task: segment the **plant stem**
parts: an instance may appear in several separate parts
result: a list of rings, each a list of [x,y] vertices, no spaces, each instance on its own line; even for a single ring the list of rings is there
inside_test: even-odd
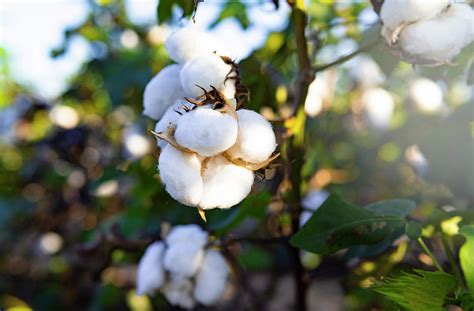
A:
[[[445,272],[437,261],[434,256],[428,248],[427,246],[424,242],[421,237],[417,239],[417,240],[423,250],[431,259],[436,268],[441,272]]]
[[[458,281],[458,283],[461,287],[465,287],[464,280],[464,279],[457,265],[452,252],[450,243],[448,239],[448,237],[443,234],[441,236],[442,244],[448,259],[453,272],[455,276]]]

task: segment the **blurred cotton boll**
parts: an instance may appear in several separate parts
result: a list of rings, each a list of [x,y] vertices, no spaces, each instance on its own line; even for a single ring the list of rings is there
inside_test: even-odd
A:
[[[77,126],[80,120],[79,114],[72,107],[61,105],[56,105],[50,110],[49,116],[53,124],[65,129],[71,129]]]
[[[164,26],[153,25],[155,26],[152,26],[147,34],[147,40],[151,43],[155,45],[163,44],[166,40],[166,39],[169,35],[169,29],[168,27],[163,25]]]
[[[442,111],[443,105],[443,93],[439,85],[433,81],[429,79],[425,78],[420,78],[415,80],[410,84],[409,89],[409,99],[415,106],[419,111],[426,113],[438,113]]]
[[[361,55],[355,59],[350,67],[349,71],[349,75],[355,86],[363,89],[367,88],[374,87],[384,82],[386,78],[384,74],[377,63],[370,57],[365,55]]]
[[[194,291],[194,295],[197,301],[205,305],[213,305],[221,300],[226,287],[227,279],[229,275],[229,269],[225,259],[220,252],[213,250],[208,250],[205,256],[200,270],[196,278],[196,286]]]
[[[163,284],[165,280],[165,273],[162,266],[163,255],[165,248],[165,244],[162,242],[156,242],[147,247],[145,252],[138,265],[136,286],[138,295],[150,294],[154,294]]]
[[[141,157],[145,155],[149,152],[151,147],[148,139],[144,135],[139,133],[135,127],[129,127],[124,132],[124,142],[126,150],[132,157],[137,158]]]
[[[98,197],[109,197],[117,193],[118,189],[118,181],[116,180],[108,180],[110,181],[106,181],[99,185],[100,186],[96,189],[95,194]]]
[[[46,254],[52,254],[56,253],[61,249],[63,245],[63,241],[62,237],[58,234],[54,232],[47,232],[41,236],[39,244],[41,251]]]
[[[381,130],[379,131],[387,130],[390,126],[393,114],[394,108],[394,100],[391,94],[385,90],[381,88],[373,88],[367,90],[362,94],[361,101],[364,111],[364,115],[370,127],[376,130]]]
[[[315,117],[322,111],[325,99],[328,97],[328,87],[325,80],[318,75],[311,84],[310,84],[305,102],[305,106],[304,107],[306,115],[313,118]]]
[[[121,35],[120,40],[121,45],[125,47],[125,48],[132,49],[137,47],[139,43],[139,38],[136,32],[130,29],[126,29]]]

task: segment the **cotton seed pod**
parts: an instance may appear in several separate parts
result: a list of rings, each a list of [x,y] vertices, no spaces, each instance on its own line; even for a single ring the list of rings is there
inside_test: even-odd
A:
[[[227,55],[228,53],[223,45],[218,42],[214,37],[193,27],[188,27],[186,28],[181,28],[170,35],[165,44],[165,47],[168,52],[171,59],[180,64],[184,64],[202,55],[208,55],[215,52],[219,55]]]
[[[226,153],[233,159],[241,158],[243,160],[248,162],[257,163],[267,160],[275,150],[277,145],[275,135],[273,131],[272,126],[263,116],[256,112],[250,110],[242,109],[237,111],[238,121],[238,135],[237,142]]]
[[[208,306],[214,305],[221,300],[226,287],[227,281],[229,274],[229,269],[226,260],[218,251],[212,250],[208,250],[203,261],[201,268],[196,278],[194,293],[194,296],[197,301],[202,304]]]
[[[147,294],[152,295],[162,286],[165,279],[165,273],[162,266],[163,255],[165,247],[163,242],[156,242],[148,246],[144,254],[140,260],[137,271],[136,290],[138,295],[142,295]]]
[[[218,111],[210,109],[197,109],[183,115],[178,121],[175,133],[175,138],[178,144],[184,147],[194,151],[203,156],[210,157],[220,153],[230,148],[237,141],[238,127],[238,123],[231,115],[222,113]]]
[[[172,124],[176,124],[179,117],[186,113],[185,109],[182,107],[186,107],[190,109],[193,108],[193,105],[183,100],[179,99],[172,105],[168,108],[162,118],[157,123],[155,127],[155,132],[159,133],[160,132],[164,132],[170,123]],[[163,149],[167,144],[166,140],[161,139],[157,139],[157,145]]]
[[[178,306],[185,309],[190,309],[195,306],[196,302],[192,296],[193,285],[190,279],[186,279],[174,278],[172,277],[170,281],[164,286],[163,291],[164,295],[169,303],[174,306]]]
[[[435,113],[440,112],[443,107],[443,93],[439,85],[433,81],[429,79],[425,78],[419,78],[410,83],[409,90],[409,100],[414,104],[416,108],[422,112],[427,113]]]
[[[375,89],[370,89],[364,92],[361,98],[365,116],[368,122],[371,127],[377,130],[385,130],[389,128],[393,114],[394,106],[394,102],[393,98],[390,93],[380,88],[373,88]]]
[[[472,10],[468,4],[455,3],[438,16],[430,20],[417,22],[407,27],[402,31],[397,47],[401,58],[406,61],[413,64],[428,65],[438,65],[448,63],[466,46],[473,41],[472,22],[473,15]]]
[[[211,91],[213,86],[220,91],[224,90],[225,86],[226,78],[232,69],[232,65],[225,64],[221,57],[213,53],[200,56],[185,64],[180,75],[182,87],[188,96],[198,97],[204,94],[203,90],[199,87],[206,89],[206,91]]]
[[[433,18],[442,12],[450,4],[450,0],[385,0],[381,8],[380,17],[384,25],[382,33],[389,43],[390,44],[395,43],[399,33],[404,30],[401,29],[411,23],[419,21],[426,20]]]
[[[232,207],[239,203],[250,193],[252,185],[254,181],[254,176],[253,172],[243,167],[235,165],[230,162],[222,156],[217,156],[208,160],[205,164],[205,168],[202,176],[204,184],[202,196],[199,207],[205,210],[207,209],[220,208],[224,209]]]
[[[194,154],[181,152],[168,144],[162,151],[160,155],[158,167],[161,180],[165,186],[166,191],[176,200],[185,205],[191,206],[195,206],[199,203],[201,196],[203,184],[200,173],[201,169],[201,163],[199,158]]]
[[[178,99],[186,96],[182,88],[180,80],[180,72],[183,66],[173,64],[164,68],[156,75],[152,78],[145,88],[143,100],[144,109],[143,114],[155,120],[157,120],[161,118],[169,106],[171,106]]]

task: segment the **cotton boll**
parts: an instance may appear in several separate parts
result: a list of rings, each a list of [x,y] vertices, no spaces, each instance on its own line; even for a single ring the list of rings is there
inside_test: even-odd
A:
[[[473,41],[472,22],[472,11],[469,5],[465,4],[457,3],[451,5],[447,10],[437,17],[430,20],[417,22],[405,28],[400,35],[399,45],[397,45],[399,54],[402,59],[410,63],[424,65],[438,65],[451,62],[449,61],[461,52],[463,48]]]
[[[140,260],[137,271],[137,294],[140,295],[148,294],[151,295],[159,289],[163,284],[165,277],[165,273],[162,266],[163,253],[165,248],[164,242],[156,242],[148,246],[143,256]]]
[[[324,103],[326,99],[329,95],[329,91],[328,86],[325,80],[318,75],[313,82],[309,85],[307,97],[306,98],[304,107],[306,115],[313,118],[315,117],[322,111]]]
[[[200,155],[207,157],[213,156],[230,148],[237,141],[238,127],[238,122],[231,116],[212,109],[197,109],[184,115],[178,120],[175,134],[175,138],[178,144],[196,152]]]
[[[190,309],[194,307],[196,303],[192,295],[193,285],[190,279],[186,279],[174,278],[172,277],[170,282],[169,282],[164,286],[163,291],[164,295],[169,303],[174,306],[178,306],[182,308]]]
[[[367,90],[363,94],[361,100],[364,110],[365,116],[370,126],[377,130],[387,130],[390,126],[394,108],[394,102],[393,98],[390,93],[380,88],[375,88]]]
[[[226,98],[229,99],[235,98],[236,92],[236,81],[232,79],[230,79],[226,81],[224,87],[221,91]]]
[[[197,301],[202,304],[208,306],[214,305],[221,300],[225,289],[229,273],[229,269],[225,259],[218,251],[212,250],[208,250],[203,261],[202,266],[197,276],[194,292],[194,296]]]
[[[443,93],[439,85],[429,79],[425,78],[420,78],[412,82],[409,87],[409,98],[412,103],[422,112],[429,113],[435,113],[440,112],[443,107]]]
[[[213,86],[220,91],[224,90],[225,86],[226,78],[232,69],[231,65],[225,64],[221,57],[212,53],[210,54],[202,55],[185,64],[180,74],[182,87],[189,96],[198,97],[204,94],[202,89],[197,86],[202,87],[208,91],[212,90],[211,86]]]
[[[156,75],[152,78],[145,88],[143,100],[144,109],[143,114],[153,119],[157,120],[161,118],[169,106],[173,104],[177,99],[186,97],[182,88],[180,80],[180,72],[183,66],[173,64],[164,68]]]
[[[226,153],[233,159],[241,158],[245,161],[255,163],[263,162],[269,158],[277,146],[275,135],[273,131],[272,126],[262,115],[250,110],[242,109],[237,111],[238,121],[238,136],[236,144],[229,149]]]
[[[323,190],[320,190],[316,191],[312,191],[307,194],[304,198],[301,203],[302,206],[305,210],[301,213],[300,218],[300,227],[302,227],[311,217],[314,211],[316,211],[324,202],[328,197],[329,193]]]
[[[190,103],[186,102],[182,100],[177,100],[173,105],[168,108],[162,118],[157,123],[155,127],[155,132],[159,133],[165,131],[170,123],[176,124],[180,116],[187,112],[183,109],[183,106],[190,108],[194,106]],[[166,141],[161,139],[157,139],[157,145],[163,149],[167,145]]]
[[[226,55],[228,54],[224,46],[217,41],[214,37],[193,27],[188,27],[186,28],[181,28],[170,35],[165,44],[167,50],[171,59],[172,59],[178,63],[183,64],[203,55],[208,55],[215,52],[219,55]]]
[[[365,88],[373,87],[381,83],[385,80],[385,76],[378,64],[371,58],[367,56],[359,56],[351,67],[349,71],[349,75],[353,82],[359,87],[364,89]]]
[[[165,239],[166,243],[169,245],[184,243],[190,243],[198,245],[199,247],[203,247],[207,244],[208,238],[208,233],[202,229],[197,225],[191,224],[189,225],[180,225],[173,227],[167,235]]]
[[[203,184],[200,173],[201,167],[201,162],[195,154],[181,152],[170,145],[167,145],[160,154],[158,167],[161,180],[165,186],[166,191],[176,200],[185,205],[191,206],[195,206],[199,203],[201,196]]]
[[[203,179],[204,183],[202,197],[199,205],[202,209],[225,208],[229,208],[239,203],[250,193],[254,178],[253,172],[245,168],[233,164],[227,160],[222,156],[217,156],[210,159],[205,165],[205,169],[203,175]]]

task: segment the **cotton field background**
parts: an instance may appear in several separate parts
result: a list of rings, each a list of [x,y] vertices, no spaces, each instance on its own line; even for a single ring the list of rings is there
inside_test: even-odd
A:
[[[134,0],[46,1],[7,0],[0,2],[0,309],[15,310],[362,310],[474,310],[474,11],[472,1],[426,0],[376,0],[368,1],[308,0]]]

